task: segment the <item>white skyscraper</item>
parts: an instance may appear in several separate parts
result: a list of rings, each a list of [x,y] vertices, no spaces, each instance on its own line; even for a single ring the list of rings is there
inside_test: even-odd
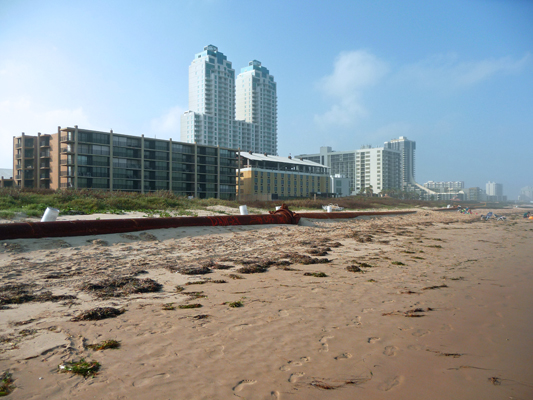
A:
[[[239,74],[238,85],[239,96],[237,102],[238,115],[236,120],[235,110],[236,98],[235,71],[225,55],[217,50],[217,46],[207,45],[203,52],[196,54],[189,68],[189,111],[185,112],[181,118],[181,140],[186,142],[236,148],[258,153],[277,154],[277,107],[276,84],[266,68],[262,67],[260,62],[254,61]]]
[[[186,142],[211,145],[218,145],[224,147],[237,148],[239,143],[238,138],[234,137],[235,103],[235,72],[227,58],[223,53],[219,52],[217,46],[207,45],[203,52],[196,54],[189,68],[189,110],[181,117],[181,140]]]
[[[274,77],[270,74],[268,69],[262,66],[260,61],[252,60],[247,67],[241,69],[241,73],[237,76],[236,83],[236,118],[257,125],[257,131],[253,141],[253,147],[255,152],[277,155],[277,87],[274,81]]]

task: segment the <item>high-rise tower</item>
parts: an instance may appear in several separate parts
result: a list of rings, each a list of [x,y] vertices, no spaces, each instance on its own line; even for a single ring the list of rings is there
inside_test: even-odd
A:
[[[277,87],[274,81],[274,77],[270,74],[268,69],[261,65],[261,61],[253,60],[248,66],[241,69],[241,73],[237,76],[236,83],[236,116],[238,120],[243,120],[247,122],[257,124],[257,131],[254,140],[254,147],[256,152],[271,154],[277,154]]]
[[[185,112],[181,118],[181,140],[185,142],[237,148],[258,153],[277,154],[277,103],[276,84],[266,68],[262,67],[260,61],[252,61],[248,67],[243,68],[237,82],[237,103],[236,98],[235,72],[227,58],[216,46],[207,45],[203,52],[196,54],[189,68],[189,111]],[[238,110],[236,119],[236,105]]]
[[[217,50],[217,46],[209,45],[204,47],[204,51],[196,54],[189,68],[189,110],[181,117],[181,140],[188,142],[194,142],[199,144],[216,145],[233,148],[238,147],[238,140],[234,137],[235,105],[235,71],[225,55]]]

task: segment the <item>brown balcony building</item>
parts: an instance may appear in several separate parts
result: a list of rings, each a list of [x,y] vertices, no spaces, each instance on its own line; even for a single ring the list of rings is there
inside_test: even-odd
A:
[[[236,189],[237,150],[212,146],[178,142],[113,133],[75,128],[58,128],[58,133],[33,136],[23,134],[13,138],[14,162],[14,186],[29,188],[119,190],[145,193],[161,190],[171,191],[177,194],[205,198],[235,199]]]

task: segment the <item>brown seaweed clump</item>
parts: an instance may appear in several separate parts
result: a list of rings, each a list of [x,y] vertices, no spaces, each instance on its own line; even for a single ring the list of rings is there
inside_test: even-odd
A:
[[[157,282],[149,278],[141,279],[133,277],[114,277],[112,278],[105,279],[96,283],[86,283],[81,285],[80,289],[92,293],[101,298],[116,297],[120,297],[139,293],[160,292],[163,286]]]
[[[185,266],[187,267],[182,267],[177,270],[177,272],[178,272],[185,275],[199,275],[206,274],[211,272],[210,268],[206,266]]]
[[[0,306],[12,304],[21,304],[29,302],[49,302],[47,301],[56,302],[66,300],[72,300],[77,298],[75,295],[54,295],[49,291],[44,291],[40,293],[35,293],[33,289],[33,285],[25,284],[9,284],[0,287]]]
[[[346,267],[346,270],[350,272],[363,272],[363,270],[359,267],[356,265],[351,265]]]
[[[247,265],[237,269],[237,272],[247,274],[258,273],[262,273],[267,272],[268,269],[262,266],[256,264],[254,265]]]
[[[301,264],[306,265],[324,263],[329,263],[330,261],[329,259],[325,258],[314,258],[307,255],[303,255],[296,253],[288,253],[290,254],[286,254],[281,258],[288,258],[292,263],[297,264]]]
[[[111,307],[98,307],[85,311],[81,313],[77,316],[70,320],[74,322],[83,321],[93,321],[106,319],[110,318],[114,318],[124,313],[126,309],[119,309]]]

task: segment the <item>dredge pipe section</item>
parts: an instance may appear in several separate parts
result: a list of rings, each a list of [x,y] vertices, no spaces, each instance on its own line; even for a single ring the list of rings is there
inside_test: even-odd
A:
[[[28,238],[61,237],[94,235],[120,233],[158,229],[182,227],[207,226],[256,225],[267,224],[298,224],[300,217],[286,208],[282,208],[271,214],[257,215],[219,216],[195,217],[118,219],[74,221],[32,222],[5,224],[0,224],[0,240]]]

